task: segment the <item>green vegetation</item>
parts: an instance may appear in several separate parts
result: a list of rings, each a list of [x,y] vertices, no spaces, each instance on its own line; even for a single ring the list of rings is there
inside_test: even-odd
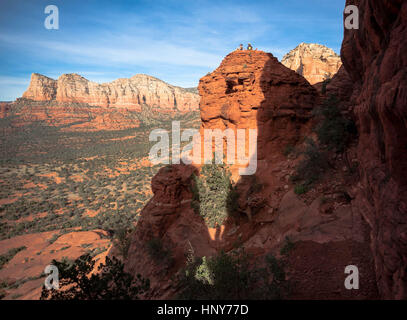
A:
[[[0,136],[0,148],[5,151],[0,154],[0,199],[11,199],[0,205],[0,240],[24,234],[57,230],[61,232],[50,239],[51,243],[63,234],[74,230],[84,231],[98,229],[108,230],[112,235],[114,230],[125,229],[132,225],[138,218],[139,213],[151,196],[151,179],[161,167],[160,165],[151,167],[139,165],[140,159],[147,157],[151,146],[154,142],[149,142],[148,136],[150,129],[158,127],[171,130],[171,120],[178,120],[189,127],[199,127],[199,113],[193,113],[170,116],[144,108],[142,112],[134,115],[141,123],[141,127],[115,131],[77,132],[63,131],[68,127],[57,127],[47,126],[39,122],[16,129],[10,130],[12,117],[0,119],[0,130],[7,130],[7,135]]]
[[[186,114],[165,114],[143,107],[141,111],[128,114],[140,122],[140,126],[124,130],[78,131],[70,131],[72,125],[50,126],[40,121],[20,127],[14,125],[17,115],[0,119],[0,150],[0,240],[11,238],[16,236],[51,231],[57,231],[54,236],[49,236],[50,244],[64,234],[73,231],[106,230],[116,243],[121,255],[125,258],[130,244],[130,232],[140,212],[152,195],[150,186],[152,178],[162,166],[146,166],[141,161],[147,158],[151,146],[156,142],[149,142],[149,134],[152,129],[159,128],[171,130],[172,121],[179,120],[182,127],[198,128],[200,124],[200,117],[198,112]],[[88,256],[93,257],[107,250],[107,248],[83,244]],[[1,266],[5,265],[14,255],[7,253],[1,257]],[[39,106],[54,107],[55,102],[30,102]],[[17,112],[26,101],[21,101],[12,107]],[[75,109],[78,104],[71,104],[67,107]],[[86,293],[77,294],[77,298],[81,296],[86,297]],[[90,116],[82,122],[92,120]],[[69,298],[68,294],[59,298]],[[69,249],[64,247],[59,250]]]
[[[301,185],[296,185],[294,189],[294,192],[298,195],[305,194],[308,190],[308,186],[303,184],[299,184]]]
[[[333,95],[331,95],[324,101],[323,106],[315,110],[314,114],[319,121],[314,130],[317,134],[318,144],[313,140],[308,137],[305,141],[306,145],[303,153],[303,158],[299,163],[294,174],[290,179],[297,184],[294,190],[296,194],[301,194],[305,193],[311,188],[313,184],[319,180],[323,173],[329,166],[327,155],[326,151],[343,152],[357,132],[356,127],[353,121],[344,117],[339,108],[339,100]]]
[[[307,192],[309,188],[314,183],[318,180],[324,171],[328,166],[327,158],[324,152],[320,150],[315,142],[311,139],[306,139],[306,148],[303,154],[304,158],[300,161],[296,169],[295,175],[291,177],[292,182],[301,183],[296,186],[295,191],[297,194],[301,194]]]
[[[200,176],[194,176],[194,184],[192,188],[193,196],[192,206],[196,212],[200,214],[204,219],[208,226],[214,227],[223,223],[229,212],[233,211],[236,204],[237,195],[232,185],[230,178],[230,174],[224,165],[212,164],[207,164],[202,167]]]
[[[131,236],[133,229],[125,228],[121,228],[114,231],[114,237],[116,248],[118,248],[120,255],[125,259],[127,256],[128,252],[131,242]]]
[[[322,196],[320,200],[320,204],[324,204],[328,202],[328,198],[327,198],[324,196]]]
[[[0,280],[0,300],[4,298],[7,294],[6,290],[4,290],[8,287],[8,283],[6,281],[2,280]]]
[[[295,152],[295,146],[291,144],[288,144],[284,147],[283,152],[284,156],[288,157],[291,154]]]
[[[102,253],[106,251],[107,251],[108,248],[104,247],[97,247],[90,250],[86,250],[88,251],[86,253],[90,255],[93,258]]]
[[[249,265],[249,256],[242,250],[239,249],[229,254],[222,252],[215,256],[199,258],[189,257],[187,266],[180,275],[177,282],[181,292],[179,296],[180,299],[207,300],[217,299],[221,300],[256,299],[281,299],[287,295],[289,287],[285,275],[283,263],[271,255],[267,255],[261,266],[256,262],[256,267]]]
[[[151,238],[147,243],[147,249],[150,256],[156,263],[162,264],[168,267],[170,267],[171,266],[173,262],[173,258],[171,252],[168,248],[165,248],[164,244],[160,238]]]
[[[113,257],[111,260],[108,256],[105,263],[98,267],[98,273],[88,276],[94,267],[95,262],[89,254],[80,257],[73,262],[66,260],[59,261],[53,260],[52,264],[58,268],[59,272],[59,280],[60,290],[53,289],[49,290],[43,287],[41,296],[41,300],[117,300],[138,299],[139,295],[145,292],[149,289],[149,280],[143,278],[139,275],[135,278],[130,274],[125,272],[123,263]]]
[[[329,150],[333,150],[339,152],[343,152],[353,136],[356,134],[356,127],[353,121],[344,117],[341,112],[338,106],[340,101],[333,94],[327,98],[321,108],[316,110],[315,114],[321,119],[315,130],[321,145],[326,146]]]
[[[322,84],[321,93],[324,94],[326,93],[327,86],[331,81],[331,79],[327,78],[329,79],[325,79]]]
[[[0,255],[0,270],[3,268],[6,263],[7,263],[19,252],[26,249],[25,245],[20,247],[11,249],[6,253],[2,255]]]
[[[284,243],[280,251],[280,254],[284,256],[288,255],[294,248],[295,247],[295,243],[291,241],[291,239],[287,236],[285,239]]]

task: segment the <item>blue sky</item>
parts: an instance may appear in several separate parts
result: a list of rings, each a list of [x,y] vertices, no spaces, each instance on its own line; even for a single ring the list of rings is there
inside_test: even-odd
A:
[[[241,43],[251,42],[255,48],[270,52],[280,60],[284,54],[302,42],[310,42],[323,44],[339,52],[343,36],[342,15],[345,0],[286,0],[250,1],[230,0],[214,1],[188,0],[182,1],[162,0],[114,0],[0,0],[0,101],[12,100],[22,95],[29,83],[31,72],[41,73],[55,79],[63,73],[78,73],[90,80],[100,83],[133,76],[138,73],[149,74],[172,84],[187,87],[197,86],[199,78],[217,67],[225,55],[232,51]],[[45,7],[52,4],[59,8],[59,30],[48,30],[44,27]]]

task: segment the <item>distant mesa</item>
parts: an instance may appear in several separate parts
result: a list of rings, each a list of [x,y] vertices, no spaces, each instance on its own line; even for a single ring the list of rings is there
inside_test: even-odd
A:
[[[304,77],[312,85],[325,80],[330,79],[337,73],[342,64],[340,56],[336,54],[333,50],[323,45],[317,44],[300,43],[299,45],[284,56],[281,63],[287,67],[295,71]]]
[[[40,74],[33,73],[29,87],[23,95],[23,98],[39,101],[73,102],[78,103],[84,103],[95,106],[118,108],[124,108],[132,110],[141,110],[142,106],[146,105],[154,109],[170,112],[186,112],[199,110],[199,96],[194,88],[190,88],[186,89],[168,84],[163,81],[148,75],[142,74],[138,74],[128,79],[121,78],[109,83],[104,83],[100,84],[88,80],[77,74],[63,74],[56,80],[50,78]]]

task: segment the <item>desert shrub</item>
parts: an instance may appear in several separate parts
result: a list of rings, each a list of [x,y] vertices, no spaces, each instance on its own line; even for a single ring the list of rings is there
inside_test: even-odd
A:
[[[280,254],[284,256],[288,255],[295,246],[295,243],[287,236],[285,239],[284,243],[280,251]]]
[[[8,287],[8,283],[6,281],[2,280],[1,279],[0,286],[0,300],[4,298],[7,294],[6,290],[4,290]]]
[[[8,250],[9,251],[2,255],[0,255],[0,270],[3,268],[6,263],[7,263],[19,252],[26,249],[25,245],[20,247],[15,248]]]
[[[320,178],[321,175],[328,165],[327,159],[325,153],[319,149],[315,142],[311,139],[306,139],[306,147],[303,153],[304,158],[300,161],[296,169],[295,174],[290,178],[294,182],[299,182],[303,183],[297,188],[296,194],[306,192],[309,187]]]
[[[261,192],[264,187],[263,185],[258,179],[256,175],[252,175],[248,176],[244,176],[243,180],[247,179],[250,185],[248,192],[248,196]]]
[[[322,84],[321,93],[324,94],[326,93],[327,85],[330,83],[331,79],[327,78],[329,79],[325,79]]]
[[[236,203],[237,196],[230,180],[230,174],[224,165],[212,164],[207,164],[202,167],[200,176],[194,176],[194,183],[192,187],[193,199],[192,204],[191,204],[195,211],[199,213],[204,219],[208,226],[214,227],[223,223],[228,214],[228,210],[233,209],[233,207]]]
[[[105,247],[96,247],[98,248],[94,248],[86,251],[86,253],[90,255],[93,258],[102,253],[106,251],[108,249]]]
[[[57,233],[55,234],[49,239],[48,240],[49,244],[51,244],[55,242],[62,234],[61,233]]]
[[[177,280],[177,284],[180,288],[179,299],[210,300],[267,299],[276,299],[284,297],[288,292],[288,283],[285,276],[284,267],[281,261],[277,260],[271,255],[267,255],[263,264],[265,267],[250,267],[249,262],[250,258],[243,250],[239,249],[228,254],[222,251],[218,254],[212,257],[195,258],[189,258],[186,268],[182,270]]]
[[[286,144],[283,150],[283,155],[287,157],[295,151],[295,146],[291,144],[287,144],[287,146]]]
[[[163,263],[168,266],[172,265],[173,261],[173,258],[171,253],[169,249],[165,248],[161,239],[159,238],[153,238],[148,241],[147,242],[147,250],[151,258],[157,263]]]
[[[294,191],[297,195],[300,195],[305,193],[309,190],[308,189],[307,185],[301,184],[295,186]]]
[[[98,273],[90,274],[94,267],[95,262],[89,254],[84,254],[73,262],[65,260],[59,261],[53,260],[51,264],[57,266],[59,273],[59,281],[60,289],[54,289],[48,290],[44,285],[40,300],[117,300],[138,299],[139,295],[143,293],[149,289],[149,280],[143,278],[138,274],[135,278],[130,274],[125,272],[123,263],[114,257],[111,259],[107,256],[105,264],[101,264],[98,268]]]
[[[356,134],[356,127],[353,121],[344,117],[341,113],[339,107],[338,108],[339,100],[332,94],[324,103],[321,108],[316,110],[315,114],[321,118],[320,123],[316,126],[315,131],[317,133],[318,139],[321,145],[325,146],[330,150],[334,150],[338,152],[343,152],[353,136]]]
[[[114,236],[116,247],[118,248],[119,252],[124,259],[127,257],[128,252],[131,242],[131,238],[130,236],[132,232],[132,229],[124,228],[120,228],[116,230],[114,230]]]
[[[227,212],[229,215],[233,215],[237,213],[239,208],[238,205],[239,194],[236,189],[236,187],[231,185],[230,188],[229,192],[227,196],[226,205]]]
[[[328,198],[324,196],[322,196],[322,198],[320,200],[320,204],[324,204],[328,202]]]

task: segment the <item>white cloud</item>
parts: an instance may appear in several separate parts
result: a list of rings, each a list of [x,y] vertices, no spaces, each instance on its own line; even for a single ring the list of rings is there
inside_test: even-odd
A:
[[[16,97],[21,97],[23,92],[25,91],[28,86],[30,81],[29,77],[17,77],[0,75],[0,101],[11,101],[15,100]]]
[[[0,86],[5,86],[3,85],[12,86],[24,86],[29,84],[30,79],[28,78],[22,77],[4,76],[0,75]]]
[[[154,63],[200,67],[215,67],[221,61],[221,56],[216,54],[159,40],[146,39],[141,37],[129,39],[126,37],[111,37],[101,40],[75,42],[61,41],[34,40],[20,35],[12,36],[0,35],[0,41],[14,45],[23,46],[34,53],[60,61],[80,63],[88,65],[112,66],[115,65],[144,65],[150,63]]]

